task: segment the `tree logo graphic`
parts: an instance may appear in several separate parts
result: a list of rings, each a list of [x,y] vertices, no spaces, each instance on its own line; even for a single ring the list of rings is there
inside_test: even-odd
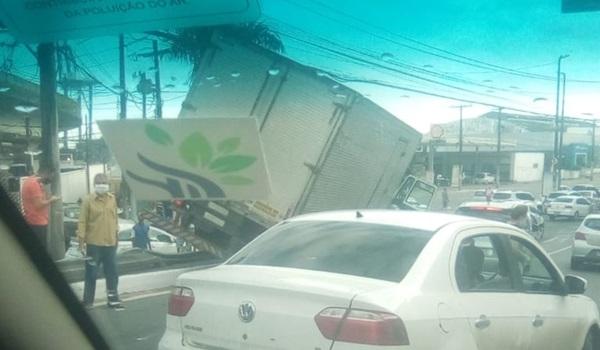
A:
[[[194,131],[187,135],[179,145],[175,144],[173,138],[167,131],[148,122],[145,126],[145,134],[148,139],[159,146],[173,148],[174,154],[178,155],[182,161],[199,172],[188,172],[166,166],[153,161],[137,151],[137,158],[147,167],[166,176],[164,181],[157,181],[129,171],[126,172],[133,180],[165,190],[174,198],[223,198],[227,197],[221,186],[249,186],[255,184],[253,179],[240,175],[244,170],[252,166],[257,160],[256,156],[240,154],[236,153],[241,143],[240,137],[234,137],[223,139],[214,147],[200,131]],[[217,183],[199,174],[209,175],[213,178],[217,178]]]

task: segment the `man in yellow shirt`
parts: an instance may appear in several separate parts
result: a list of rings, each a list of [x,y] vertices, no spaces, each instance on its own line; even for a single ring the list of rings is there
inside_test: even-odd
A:
[[[94,301],[97,275],[99,265],[103,265],[106,283],[108,306],[117,309],[122,308],[117,290],[118,284],[118,276],[116,260],[116,253],[118,242],[118,225],[117,206],[115,197],[109,192],[108,177],[104,174],[97,174],[94,179],[94,192],[87,196],[82,203],[78,227],[79,250],[86,255],[83,304],[87,307],[91,307]]]

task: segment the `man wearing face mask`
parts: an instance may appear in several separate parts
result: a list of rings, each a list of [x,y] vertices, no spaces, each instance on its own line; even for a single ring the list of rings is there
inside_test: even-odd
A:
[[[23,183],[21,194],[23,211],[25,220],[30,226],[44,247],[47,247],[47,234],[48,226],[49,206],[54,202],[60,199],[59,197],[48,197],[43,185],[50,184],[52,173],[51,169],[42,169],[35,175],[30,176],[25,179]]]
[[[104,174],[97,174],[94,179],[94,192],[87,196],[82,203],[78,227],[79,250],[86,255],[83,304],[87,307],[92,307],[95,295],[96,281],[99,265],[103,265],[104,273],[106,279],[107,303],[110,308],[123,309],[117,292],[118,280],[118,275],[116,263],[116,253],[118,241],[118,221],[116,200],[113,194],[109,193],[108,177]]]

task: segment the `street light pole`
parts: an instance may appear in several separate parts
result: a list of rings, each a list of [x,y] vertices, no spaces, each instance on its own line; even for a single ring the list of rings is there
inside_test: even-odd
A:
[[[595,119],[593,119],[592,124],[592,147],[591,151],[590,170],[590,181],[593,181],[595,164],[595,143],[596,135],[595,137],[596,129],[596,123]]]
[[[558,170],[557,181],[557,188],[560,188],[562,180],[562,155],[564,131],[564,118],[565,102],[566,80],[566,74],[561,72],[562,80],[562,102],[561,106],[560,129],[559,134],[558,157],[558,161],[557,166]]]
[[[498,107],[497,120],[497,155],[496,176],[496,187],[499,188],[500,186],[500,169],[501,159],[500,155],[501,149],[501,125],[502,107]]]
[[[555,160],[558,160],[558,149],[559,139],[558,135],[559,127],[559,121],[560,99],[561,73],[561,64],[563,59],[569,57],[569,55],[562,55],[558,57],[557,72],[557,79],[556,102],[556,106],[554,131],[554,150],[553,155]],[[553,170],[553,184],[555,191],[558,187],[557,172],[558,167],[556,164]]]

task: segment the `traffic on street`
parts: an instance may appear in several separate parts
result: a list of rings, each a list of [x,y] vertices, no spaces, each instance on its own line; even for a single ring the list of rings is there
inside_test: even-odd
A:
[[[353,350],[600,350],[600,150],[597,132],[600,53],[595,46],[600,25],[600,0],[535,0],[523,4],[498,0],[349,2],[338,0],[125,1],[121,0],[0,1],[0,231],[3,243],[0,247],[0,348],[46,349]],[[31,333],[31,315],[35,315],[37,330]]]

